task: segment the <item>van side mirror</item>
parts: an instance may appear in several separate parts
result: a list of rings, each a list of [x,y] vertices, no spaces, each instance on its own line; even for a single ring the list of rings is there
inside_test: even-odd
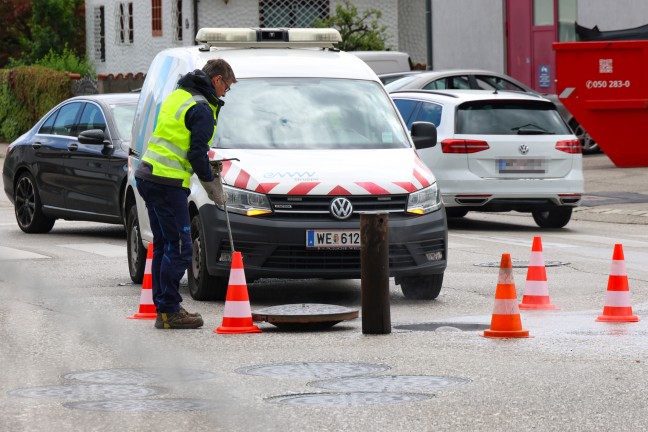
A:
[[[413,122],[411,129],[411,135],[416,149],[423,149],[433,147],[437,144],[437,132],[436,127],[433,123],[427,122]]]

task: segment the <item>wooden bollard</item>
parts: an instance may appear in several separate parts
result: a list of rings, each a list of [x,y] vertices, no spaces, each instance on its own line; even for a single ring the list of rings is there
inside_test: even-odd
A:
[[[391,333],[389,289],[389,254],[388,231],[388,213],[362,213],[360,217],[361,252],[361,292],[362,328],[363,334],[387,334]]]

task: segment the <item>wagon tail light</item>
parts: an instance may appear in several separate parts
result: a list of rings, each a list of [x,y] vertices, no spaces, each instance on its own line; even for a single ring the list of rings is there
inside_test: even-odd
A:
[[[578,154],[582,153],[582,146],[577,139],[571,140],[557,141],[555,148],[560,151],[571,154]]]
[[[473,153],[480,152],[486,150],[490,148],[486,141],[476,140],[454,139],[446,139],[441,142],[442,150],[443,153]]]

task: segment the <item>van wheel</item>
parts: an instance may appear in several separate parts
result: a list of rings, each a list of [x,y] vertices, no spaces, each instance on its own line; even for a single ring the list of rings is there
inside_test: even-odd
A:
[[[540,228],[562,228],[570,221],[572,213],[572,207],[560,206],[544,211],[536,211],[532,212],[533,219]]]
[[[146,265],[147,250],[142,243],[136,205],[133,203],[128,210],[126,222],[127,246],[127,255],[130,277],[133,282],[138,284],[142,283]],[[149,247],[153,246],[150,243]]]
[[[42,210],[42,205],[38,189],[31,174],[26,172],[21,174],[16,184],[14,195],[15,211],[15,217],[20,229],[26,233],[46,233],[52,230],[55,219],[45,216]]]
[[[403,294],[406,298],[416,300],[432,300],[437,298],[442,287],[444,273],[421,277],[403,277],[400,281],[400,286]]]
[[[191,225],[192,247],[192,262],[188,272],[188,286],[191,297],[196,300],[224,300],[226,295],[228,282],[225,278],[213,276],[208,273],[207,267],[206,252],[202,240],[204,235],[199,214],[192,218]]]

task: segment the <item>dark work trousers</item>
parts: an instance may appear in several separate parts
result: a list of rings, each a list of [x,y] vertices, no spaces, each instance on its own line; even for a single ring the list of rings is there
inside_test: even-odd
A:
[[[153,300],[158,312],[175,313],[179,311],[182,298],[179,292],[179,283],[191,263],[192,255],[192,245],[190,229],[190,218],[187,198],[190,191],[184,188],[153,183],[137,178],[137,189],[145,202],[153,235],[154,248],[151,272],[152,276],[152,288]]]

